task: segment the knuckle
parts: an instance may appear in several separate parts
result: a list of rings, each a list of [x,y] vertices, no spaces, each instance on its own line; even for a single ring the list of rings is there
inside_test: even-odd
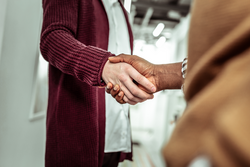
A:
[[[134,90],[133,93],[133,95],[137,97],[138,97],[140,93],[139,92],[138,90]],[[136,97],[134,97],[134,98],[135,98]]]
[[[132,105],[134,104],[130,101],[126,102],[131,105]]]
[[[123,64],[124,68],[124,69],[128,70],[129,69],[129,65],[125,63]]]
[[[133,87],[130,89],[130,90],[133,95],[136,95],[138,92],[138,90]]]
[[[149,98],[147,99],[151,99],[155,97],[151,94],[149,94]]]
[[[151,96],[151,95],[145,92],[144,91],[142,98],[143,99],[145,100],[150,98]]]
[[[137,98],[133,96],[130,100],[133,101],[138,101],[138,99]]]
[[[138,80],[136,81],[140,81],[143,80],[143,76],[142,75],[138,75],[136,79]]]
[[[119,76],[119,80],[122,82],[126,82],[127,80],[127,78],[125,74],[120,74]]]
[[[130,100],[133,100],[135,97],[133,95],[129,95],[126,97]]]
[[[124,64],[123,69],[124,67],[124,71],[129,72],[131,68],[130,67],[128,64]]]
[[[150,99],[151,95],[150,94],[146,94],[144,98],[145,99]]]
[[[141,100],[137,101],[141,103],[145,101],[144,99],[140,99]]]
[[[149,95],[147,95],[143,100],[151,99],[151,96]]]
[[[124,97],[123,100],[124,102],[128,103],[128,99]]]
[[[133,105],[137,104],[137,102],[130,102],[131,105]]]

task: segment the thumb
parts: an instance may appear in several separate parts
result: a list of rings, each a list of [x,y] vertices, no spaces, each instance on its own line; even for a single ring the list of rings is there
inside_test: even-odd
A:
[[[115,63],[124,62],[124,61],[123,57],[119,56],[114,56],[116,57],[110,57],[108,58],[111,63]]]

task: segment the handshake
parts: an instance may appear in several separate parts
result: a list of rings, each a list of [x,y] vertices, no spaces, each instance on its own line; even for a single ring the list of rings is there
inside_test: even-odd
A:
[[[182,66],[182,63],[166,64],[156,65],[149,62],[144,59],[137,56],[121,54],[117,56],[109,58],[104,67],[102,75],[102,78],[107,85],[106,88],[106,92],[111,94],[116,100],[118,102],[122,104],[127,103],[134,105],[139,102],[143,102],[148,99],[153,99],[153,93],[166,89],[180,89],[183,82],[182,74],[181,70]]]

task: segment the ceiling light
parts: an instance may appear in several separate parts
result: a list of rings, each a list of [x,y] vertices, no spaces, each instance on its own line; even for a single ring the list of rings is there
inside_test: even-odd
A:
[[[165,26],[163,23],[159,23],[156,27],[153,32],[153,36],[156,37],[160,35],[163,30]]]
[[[172,19],[180,20],[181,18],[181,14],[180,13],[176,11],[170,10],[167,14],[168,17]]]

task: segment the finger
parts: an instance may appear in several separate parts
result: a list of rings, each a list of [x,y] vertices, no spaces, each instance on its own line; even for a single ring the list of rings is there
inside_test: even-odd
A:
[[[156,88],[154,84],[150,82],[147,78],[140,74],[137,70],[133,69],[130,69],[129,74],[131,77],[132,78],[139,84],[143,86],[145,88],[151,93],[154,93],[156,90]]]
[[[126,95],[124,95],[123,100],[127,103],[131,105],[134,105],[138,103],[133,101],[132,101],[127,98]]]
[[[112,63],[115,63],[124,62],[132,65],[134,63],[132,62],[138,61],[136,60],[140,57],[132,55],[120,54],[120,55],[113,57],[109,57],[109,61]]]
[[[112,91],[113,84],[109,82],[105,88],[106,92],[110,94],[111,89]]]
[[[144,100],[146,99],[142,99],[135,96],[129,91],[131,90],[128,90],[126,86],[122,85],[121,84],[121,89],[124,93],[128,100],[131,101],[138,103],[138,102],[142,102]],[[129,84],[134,84],[130,78],[127,79],[131,81],[129,82],[127,83]],[[136,90],[136,86],[135,84],[135,88]]]
[[[123,54],[113,57],[110,57],[108,58],[110,62],[115,63],[121,62],[125,62],[125,59],[123,58],[125,58]]]
[[[121,91],[118,93],[119,94],[115,96],[116,101],[122,104],[123,104],[127,103],[123,100],[124,94],[124,93],[125,92]]]
[[[138,86],[134,84],[130,77],[126,78],[122,78],[121,80],[123,84],[130,92],[131,93],[126,93],[128,92],[124,91],[125,95],[129,98],[127,99],[137,102],[143,102],[137,100],[132,97],[133,96],[142,100],[151,99],[153,98],[153,95],[145,92],[145,91],[142,90],[138,88]],[[129,72],[130,74],[128,75],[131,75],[131,73],[137,73],[137,75],[142,76],[140,77],[144,77],[136,71],[136,70],[132,68],[134,70],[133,72]],[[122,89],[123,91],[123,88]]]
[[[120,86],[116,84],[112,90],[110,92],[113,98],[114,97],[115,98],[118,94],[120,90]]]

